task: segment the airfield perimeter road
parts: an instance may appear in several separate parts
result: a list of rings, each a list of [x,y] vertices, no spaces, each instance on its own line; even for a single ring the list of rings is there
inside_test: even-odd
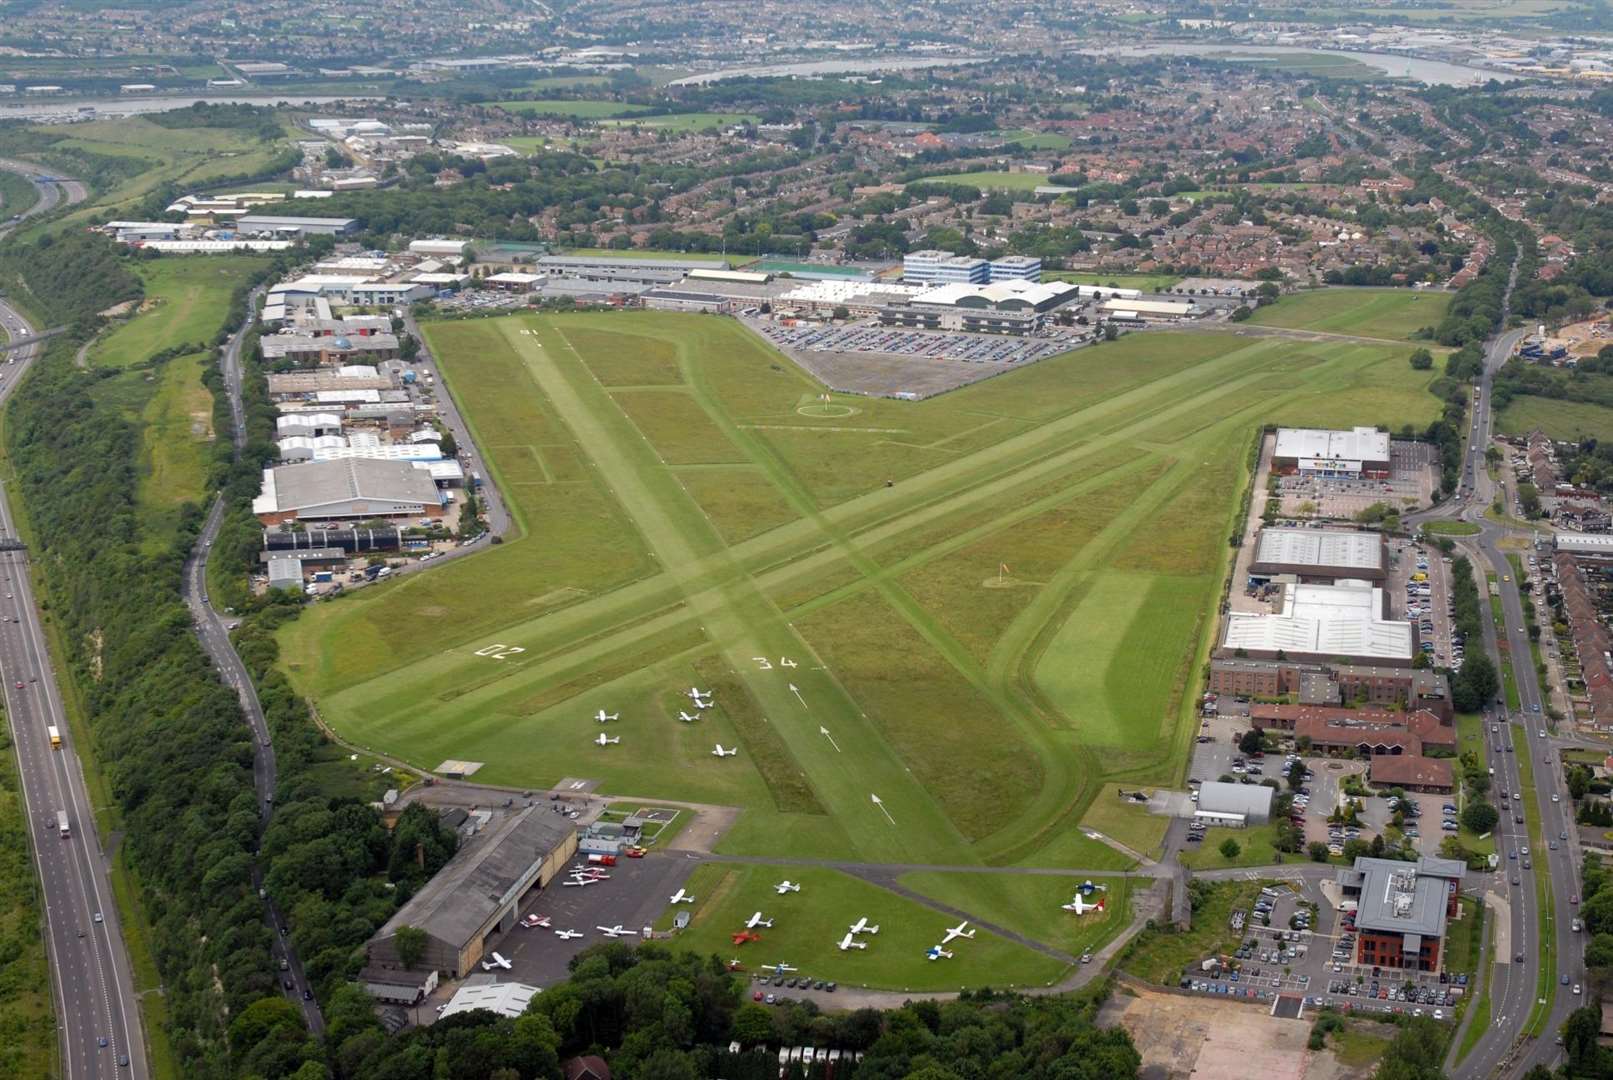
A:
[[[199,639],[224,681],[235,689],[253,738],[253,773],[259,808],[258,837],[262,838],[274,809],[272,799],[277,783],[277,770],[271,737],[254,682],[231,642],[225,616],[212,607],[206,585],[207,556],[221,526],[225,510],[223,496],[217,496],[183,570],[182,592]],[[265,921],[277,935],[276,958],[286,960],[286,970],[275,973],[284,991],[301,1009],[309,1030],[318,1036],[324,1032],[324,1021],[300,958],[290,940],[287,921],[272,899],[263,895]],[[254,291],[248,301],[248,316],[223,349],[220,362],[229,399],[233,423],[232,441],[238,456],[245,443],[244,416],[241,395],[241,348],[254,320],[258,291]],[[263,891],[262,866],[254,859],[251,870],[253,888]]]
[[[1506,926],[1496,928],[1494,964],[1488,973],[1492,1016],[1472,1016],[1466,1022],[1488,1025],[1460,1065],[1453,1064],[1456,1044],[1445,1064],[1453,1080],[1519,1076],[1535,1064],[1555,1065],[1563,1055],[1554,1038],[1569,1013],[1584,1001],[1554,977],[1540,995],[1544,946],[1534,874],[1549,874],[1551,909],[1544,913],[1557,976],[1567,975],[1571,984],[1585,985],[1582,945],[1570,928],[1572,908],[1568,898],[1579,894],[1577,835],[1560,768],[1545,732],[1544,700],[1534,667],[1517,582],[1501,543],[1529,537],[1484,516],[1499,490],[1489,478],[1483,453],[1494,436],[1493,378],[1527,331],[1520,329],[1499,334],[1489,342],[1463,462],[1457,498],[1407,520],[1418,525],[1433,520],[1460,520],[1476,526],[1479,532],[1458,542],[1473,564],[1483,612],[1488,610],[1486,573],[1494,573],[1504,622],[1498,631],[1489,618],[1483,619],[1485,644],[1498,667],[1511,660],[1520,703],[1519,714],[1513,717],[1503,702],[1485,710],[1486,760],[1495,771],[1494,787],[1515,796],[1497,828],[1497,846],[1504,856],[1489,888],[1505,899]],[[1528,754],[1536,787],[1534,805],[1524,806],[1519,761]],[[1532,870],[1522,869],[1521,848],[1529,843],[1529,819],[1539,822],[1541,850],[1531,850]],[[1548,1014],[1539,1038],[1523,1034],[1532,1010],[1543,1003]],[[1569,837],[1553,851],[1549,844],[1563,832]],[[1508,301],[1516,276],[1516,262],[1507,292]],[[1520,810],[1527,820],[1521,826],[1513,818]],[[1520,886],[1510,885],[1513,872],[1519,874]],[[1504,857],[1518,851],[1518,860]]]
[[[44,901],[46,939],[60,1041],[60,1075],[68,1080],[121,1076],[142,1079],[150,1073],[131,968],[110,883],[107,857],[95,829],[93,810],[54,675],[30,581],[27,552],[15,547],[0,551],[0,571],[5,600],[0,608],[0,678],[4,678],[4,699],[17,756],[23,798]],[[26,174],[42,191],[30,215],[56,208],[64,192],[69,202],[82,201],[85,189],[75,182],[41,183],[39,166],[0,161],[0,167]],[[14,351],[0,386],[0,404],[4,404],[43,349],[37,344]],[[0,321],[11,338],[34,332],[23,315],[0,299]],[[17,540],[7,493],[0,485],[0,541]],[[64,839],[58,831],[57,813],[67,812],[72,836]],[[52,725],[61,733],[62,749],[53,751],[46,731]]]

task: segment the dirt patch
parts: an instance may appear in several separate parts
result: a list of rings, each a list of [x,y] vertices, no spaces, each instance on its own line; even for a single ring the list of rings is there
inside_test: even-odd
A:
[[[1372,1068],[1356,1070],[1342,1066],[1331,1051],[1313,1052],[1306,1048],[1311,1025],[1308,1015],[1296,1021],[1271,1017],[1268,1005],[1235,1004],[1195,995],[1181,995],[1126,986],[1118,989],[1099,1015],[1100,1026],[1122,1026],[1131,1036],[1144,1062],[1140,1075],[1150,1080],[1235,1077],[1281,1077],[1296,1080],[1352,1080],[1369,1076]]]

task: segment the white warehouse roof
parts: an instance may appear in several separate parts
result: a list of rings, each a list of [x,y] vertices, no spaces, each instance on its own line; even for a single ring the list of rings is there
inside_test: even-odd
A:
[[[445,1019],[456,1014],[478,1009],[487,1010],[508,1018],[516,1018],[523,1014],[533,997],[542,992],[539,988],[521,983],[498,983],[468,984],[461,986],[442,1010],[439,1019]]]
[[[1236,814],[1260,821],[1269,818],[1274,789],[1261,784],[1249,785],[1206,780],[1199,788],[1198,810],[1220,814]]]
[[[1222,647],[1262,652],[1285,652],[1372,661],[1411,661],[1414,651],[1413,628],[1403,620],[1386,619],[1383,590],[1359,581],[1342,581],[1332,585],[1286,585],[1283,610],[1279,613],[1230,613]]]
[[[1349,530],[1266,527],[1260,531],[1254,562],[1342,568],[1377,571],[1383,569],[1383,542],[1380,534]]]
[[[1390,457],[1390,436],[1372,427],[1356,427],[1349,431],[1314,429],[1278,428],[1274,457],[1285,459],[1332,459],[1348,461],[1387,462]]]

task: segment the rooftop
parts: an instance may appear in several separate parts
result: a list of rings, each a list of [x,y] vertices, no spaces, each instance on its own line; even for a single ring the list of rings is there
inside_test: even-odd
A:
[[[1403,620],[1386,619],[1383,590],[1361,581],[1345,580],[1332,585],[1291,584],[1284,586],[1283,610],[1276,613],[1235,613],[1229,614],[1222,648],[1410,662],[1414,649],[1414,629]]]
[[[1365,857],[1356,858],[1353,868],[1338,872],[1339,883],[1360,889],[1356,922],[1358,929],[1442,938],[1446,928],[1448,899],[1452,882],[1460,882],[1465,870],[1462,864],[1453,860],[1424,856],[1415,863]]]
[[[1266,815],[1270,813],[1274,789],[1262,784],[1241,784],[1207,781],[1199,787],[1198,810],[1220,813],[1239,813],[1247,815]]]
[[[254,513],[270,513],[321,507],[348,501],[368,499],[380,502],[437,505],[440,497],[430,477],[407,462],[363,459],[352,459],[309,464],[284,466],[264,470],[263,492],[254,502]]]
[[[439,1019],[478,1009],[487,1010],[508,1018],[514,1018],[523,1014],[532,998],[542,992],[539,988],[521,983],[467,982],[458,989],[439,1015]]]
[[[1312,429],[1278,428],[1274,454],[1276,458],[1312,459],[1387,462],[1390,456],[1389,435],[1371,427],[1357,427],[1347,431]]]
[[[1383,540],[1380,534],[1348,530],[1269,527],[1260,531],[1254,562],[1381,571],[1384,566]]]

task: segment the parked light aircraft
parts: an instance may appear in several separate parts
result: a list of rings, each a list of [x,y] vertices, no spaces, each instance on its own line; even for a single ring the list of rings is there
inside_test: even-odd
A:
[[[931,961],[944,958],[949,959],[953,957],[953,953],[943,949],[941,945],[937,945],[931,947],[926,954],[927,959]]]
[[[611,927],[596,926],[596,929],[603,933],[608,937],[614,938],[624,936],[632,936],[635,932],[624,928],[621,924],[617,924]]]
[[[678,718],[681,722],[688,723],[694,723],[699,719],[697,715],[690,715],[685,711],[679,710]]]
[[[1078,915],[1082,915],[1089,911],[1100,911],[1105,910],[1105,898],[1101,897],[1094,903],[1088,903],[1078,894],[1070,903],[1062,906],[1063,910],[1070,911]]]
[[[745,924],[746,929],[753,929],[759,926],[772,928],[774,920],[770,918],[764,918],[761,912],[757,911],[749,918]]]
[[[698,708],[707,708],[711,707],[709,700],[712,695],[713,691],[703,691],[696,687],[691,687],[686,691],[686,695],[693,701]]]
[[[719,757],[733,756],[737,755],[737,747],[726,749],[719,743],[714,746],[712,754]]]
[[[583,932],[571,929],[556,929],[554,932],[556,936],[564,940],[582,937]]]
[[[685,889],[680,888],[676,893],[669,897],[669,903],[675,904],[682,903],[688,903],[692,904],[695,900],[695,896],[687,893]]]
[[[596,713],[594,718],[597,722],[602,724],[611,721],[615,721],[619,719],[619,713],[607,713],[602,709]]]
[[[548,928],[550,925],[550,917],[536,914],[530,914],[522,920],[522,925],[528,928]]]
[[[774,886],[776,893],[782,895],[788,892],[794,892],[799,893],[801,889],[801,885],[787,880],[782,881]]]
[[[621,743],[621,737],[608,737],[602,732],[593,740],[596,745],[601,746],[615,745]]]
[[[782,975],[792,973],[798,971],[796,967],[783,962],[779,962],[772,965],[762,965],[761,970],[771,971],[774,975]]]
[[[867,943],[861,941],[855,940],[852,934],[847,933],[838,944],[838,948],[843,951],[854,948],[857,949],[867,949]]]
[[[512,966],[510,962],[504,958],[497,952],[492,952],[490,961],[484,961],[482,965],[485,971],[490,971],[496,968],[507,970],[511,969]]]
[[[959,938],[973,938],[976,932],[972,929],[965,930],[968,924],[966,919],[956,927],[947,929],[941,945],[945,945]]]
[[[866,917],[860,917],[856,923],[850,926],[850,932],[853,934],[859,934],[864,933],[877,934],[880,928],[877,924],[870,925]]]

